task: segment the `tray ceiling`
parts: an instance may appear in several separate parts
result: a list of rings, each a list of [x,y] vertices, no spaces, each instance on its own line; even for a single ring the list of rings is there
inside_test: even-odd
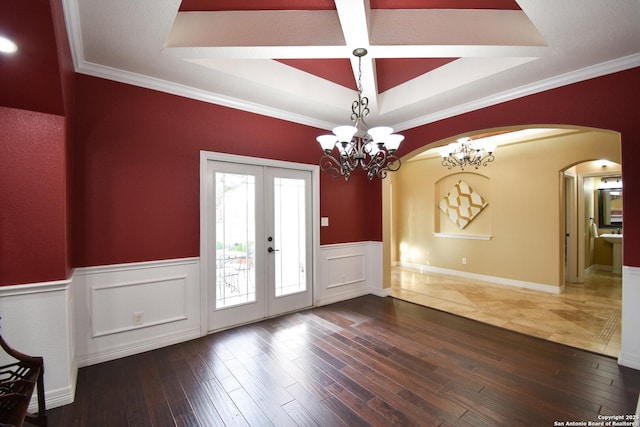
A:
[[[77,71],[327,129],[349,121],[351,103],[355,98],[358,62],[351,51],[362,46],[370,52],[362,59],[362,81],[364,93],[370,100],[369,125],[389,125],[405,129],[485,106],[592,77],[640,65],[640,6],[637,0],[617,0],[614,5],[600,0],[443,0],[245,0],[110,0],[63,0]]]

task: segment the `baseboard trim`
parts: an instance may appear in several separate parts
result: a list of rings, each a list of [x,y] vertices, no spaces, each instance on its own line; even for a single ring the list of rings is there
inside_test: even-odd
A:
[[[383,297],[387,297],[391,295],[391,288],[384,288],[380,289],[376,288],[369,288],[369,293],[376,296]]]
[[[338,293],[334,293],[325,297],[321,297],[316,300],[316,306],[321,306],[335,303],[354,298],[370,294],[370,289],[363,287],[358,287],[360,288],[350,289],[347,291]]]
[[[78,369],[74,358],[73,366],[70,372],[71,377],[69,386],[59,388],[54,390],[50,390],[46,389],[46,383],[45,386],[45,401],[47,410],[74,403],[76,390]],[[33,414],[37,413],[38,409],[38,403],[34,394],[29,406],[28,411]]]
[[[46,405],[47,409],[51,409],[70,404],[74,402],[75,398],[75,393],[77,378],[73,378],[73,380],[70,386],[54,390],[49,390],[45,391],[45,397]],[[29,407],[29,411],[32,413],[36,413],[38,409],[37,402],[36,404],[34,400]]]
[[[105,362],[149,351],[172,345],[200,337],[200,327],[195,329],[187,330],[176,333],[163,336],[155,336],[149,339],[133,343],[112,348],[108,350],[97,353],[85,355],[78,359],[78,366],[83,367]]]
[[[618,364],[627,367],[638,370],[640,370],[640,358],[635,355],[626,353],[625,352],[621,352],[618,357]]]
[[[322,298],[316,301],[316,306],[321,306],[335,303],[358,297],[366,295],[374,295],[380,297],[387,297],[391,295],[391,288],[379,289],[368,287],[367,288],[363,288],[352,290],[338,294],[334,294],[328,297]]]
[[[558,286],[517,280],[466,272],[461,271],[430,266],[400,262],[398,265],[402,267],[409,268],[423,272],[428,272],[459,277],[475,280],[489,282],[504,285],[549,293],[558,294],[562,293],[564,290],[564,283],[562,286]]]

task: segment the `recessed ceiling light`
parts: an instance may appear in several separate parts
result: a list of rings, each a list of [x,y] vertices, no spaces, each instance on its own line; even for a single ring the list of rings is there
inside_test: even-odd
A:
[[[13,53],[17,51],[17,46],[14,42],[9,39],[2,36],[0,36],[0,52],[5,53]]]

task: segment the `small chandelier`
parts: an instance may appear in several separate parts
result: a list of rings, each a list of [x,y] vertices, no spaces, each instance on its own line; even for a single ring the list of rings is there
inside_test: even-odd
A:
[[[485,166],[489,163],[494,161],[495,158],[493,154],[497,146],[472,141],[469,137],[457,139],[457,142],[449,144],[439,151],[442,157],[442,165],[450,169],[456,167],[460,167],[463,171],[466,166],[474,166],[476,170],[481,166]]]
[[[368,97],[362,97],[361,68],[361,58],[367,54],[367,49],[359,48],[353,51],[354,56],[358,57],[358,99],[352,103],[351,121],[355,124],[340,126],[333,129],[333,134],[320,136],[316,138],[323,150],[324,154],[320,160],[320,167],[322,171],[331,171],[334,178],[341,174],[348,181],[352,171],[359,167],[365,171],[369,180],[376,176],[380,179],[384,179],[387,175],[387,171],[397,171],[401,165],[400,159],[395,154],[405,136],[394,134],[392,127],[376,127],[369,129],[364,119],[369,114]],[[337,149],[338,158],[330,155],[334,148]]]

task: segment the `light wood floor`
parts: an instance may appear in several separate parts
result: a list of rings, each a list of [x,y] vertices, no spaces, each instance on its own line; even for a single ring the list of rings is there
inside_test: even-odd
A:
[[[530,335],[617,358],[620,352],[621,332],[621,315],[622,281],[621,276],[599,271],[588,273],[584,284],[567,284],[565,293],[554,294],[442,275],[421,272],[412,269],[397,267],[392,270],[392,296],[401,299]]]

